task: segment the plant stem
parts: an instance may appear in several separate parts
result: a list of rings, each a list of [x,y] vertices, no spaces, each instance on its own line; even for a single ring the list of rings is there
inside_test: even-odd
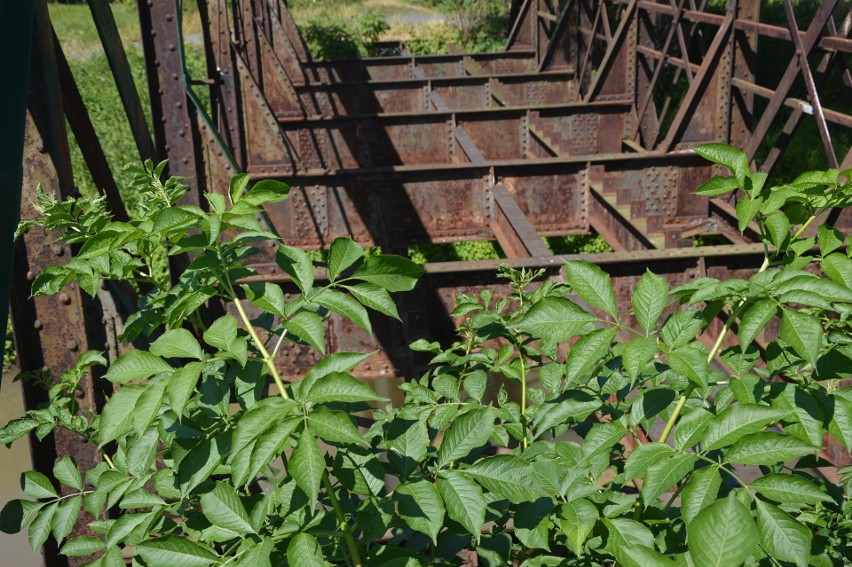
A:
[[[261,355],[273,378],[281,396],[285,399],[289,399],[284,383],[276,367],[272,356],[264,346],[263,342],[257,334],[238,297],[234,297],[233,300],[244,326],[251,337]]]
[[[115,468],[114,464],[110,457],[105,453],[102,453],[104,460],[112,470],[113,469]]]
[[[741,300],[736,306],[728,318],[723,329],[714,344],[707,358],[707,365],[711,364],[715,359],[722,346],[723,342],[745,303],[745,300]],[[659,441],[665,444],[688,398],[695,389],[695,384],[690,384],[679,400],[666,424]],[[769,255],[765,254],[764,259],[757,273],[762,273],[769,267]],[[809,219],[806,225],[810,223],[812,219]]]
[[[340,503],[335,494],[326,469],[323,474],[322,481],[324,487],[329,496],[330,501],[335,514],[340,524],[340,530],[347,544],[352,562],[353,567],[363,567],[358,548],[350,527],[346,521],[344,513]]]
[[[256,346],[272,376],[279,391],[280,396],[285,399],[289,399],[284,383],[274,363],[274,358],[265,347],[263,342],[257,334],[236,293],[226,268],[223,273],[226,286],[230,295],[230,299],[234,302],[243,324]],[[217,254],[222,265],[225,266],[224,258],[222,256],[221,247],[217,247]]]
[[[700,454],[696,454],[697,458],[711,464],[715,465],[719,470],[723,471],[732,477],[736,481],[740,484],[740,486],[748,491],[750,496],[754,499],[754,490],[746,483],[740,478],[730,469],[726,467],[721,463],[705,456]]]

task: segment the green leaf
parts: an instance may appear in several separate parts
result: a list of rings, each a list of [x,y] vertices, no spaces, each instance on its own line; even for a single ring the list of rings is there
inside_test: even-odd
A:
[[[781,212],[777,212],[768,216],[765,221],[766,230],[770,241],[776,248],[781,249],[783,248],[790,235],[790,224],[789,220],[785,214]]]
[[[125,514],[121,515],[110,527],[108,532],[106,544],[107,548],[115,547],[126,538],[138,527],[154,517],[154,513],[150,512],[145,513]]]
[[[8,501],[0,512],[0,531],[7,534],[14,534],[20,532],[35,516],[42,508],[44,504],[27,500],[16,499]]]
[[[647,547],[653,547],[654,543],[654,536],[648,527],[637,521],[624,518],[612,518],[608,519],[604,518],[603,523],[608,532],[608,548],[613,545],[620,546],[632,546],[643,545]]]
[[[536,477],[533,469],[529,463],[514,455],[499,455],[479,460],[468,468],[463,470],[464,474],[471,476],[485,488],[499,497],[504,498],[513,503],[519,503],[535,500],[539,497],[546,495],[546,491]]]
[[[110,367],[104,378],[113,382],[124,383],[133,380],[145,380],[156,374],[173,371],[174,369],[160,357],[150,352],[142,350],[131,350],[117,359]]]
[[[240,535],[244,535],[248,533],[255,533],[243,504],[233,487],[223,482],[217,482],[213,490],[202,495],[200,499],[203,514],[213,525],[233,532]]]
[[[241,285],[249,302],[262,310],[276,315],[280,317],[284,317],[287,311],[286,302],[282,288],[276,284],[268,282],[255,282]]]
[[[338,237],[332,243],[329,250],[328,265],[328,272],[330,280],[333,281],[345,270],[351,266],[363,256],[364,252],[363,248],[350,238],[342,237]]]
[[[582,447],[582,453],[584,461],[588,461],[597,456],[606,453],[627,434],[629,433],[624,425],[618,421],[605,423],[598,423],[591,428],[584,439]]]
[[[369,317],[365,308],[357,301],[348,295],[329,289],[325,289],[313,298],[314,302],[324,307],[345,317],[369,333],[373,333]]]
[[[151,344],[150,348],[150,352],[158,356],[165,358],[192,358],[198,360],[203,360],[203,352],[201,346],[191,332],[182,328],[167,331]]]
[[[763,299],[756,302],[745,311],[740,320],[738,330],[738,338],[742,349],[744,349],[753,342],[758,335],[777,312],[777,304],[772,299]]]
[[[810,530],[779,508],[756,498],[755,502],[758,530],[762,546],[772,558],[793,562],[799,567],[807,567],[809,563],[812,534]]]
[[[162,403],[165,391],[168,381],[164,379],[145,386],[143,391],[137,400],[133,415],[133,429],[138,437],[142,434],[156,417],[162,407]]]
[[[102,412],[98,434],[100,448],[109,442],[117,439],[131,430],[133,424],[134,412],[138,399],[146,389],[141,385],[129,385],[121,388],[108,400]]]
[[[712,504],[700,512],[687,527],[689,552],[695,564],[702,566],[736,567],[742,564],[752,553],[758,542],[758,532],[749,510],[731,494],[727,497]]]
[[[555,508],[555,501],[551,498],[540,498],[532,502],[526,502],[516,506],[513,518],[515,535],[526,550],[539,549],[550,550],[550,533],[554,527],[551,515]]]
[[[288,564],[294,567],[326,567],[331,565],[324,558],[321,547],[314,536],[304,532],[296,535],[290,542],[287,548],[287,560]]]
[[[310,259],[305,252],[297,248],[281,245],[278,250],[276,256],[276,262],[284,272],[288,274],[303,293],[306,293],[312,289],[314,281],[314,268]]]
[[[696,189],[695,194],[710,197],[722,195],[740,188],[740,182],[736,177],[726,176],[715,176],[704,183]]]
[[[690,342],[694,341],[702,323],[701,313],[694,310],[676,312],[667,319],[662,329],[661,334],[664,342],[671,350]]]
[[[621,566],[626,567],[675,567],[675,563],[651,547],[643,545],[626,545],[620,542],[613,545],[613,553]]]
[[[390,292],[409,291],[414,288],[419,277],[425,272],[420,266],[403,257],[393,255],[368,256],[352,276],[352,278],[372,283]]]
[[[684,521],[687,525],[705,508],[717,500],[720,487],[722,483],[722,478],[717,467],[709,466],[693,472],[681,493],[681,514]]]
[[[227,351],[237,336],[238,323],[234,317],[229,315],[225,315],[213,322],[210,326],[203,334],[203,338],[206,343],[218,349]]]
[[[707,360],[707,356],[703,350],[692,347],[696,343],[692,343],[680,347],[668,353],[668,360],[669,364],[673,370],[695,384],[704,388],[708,387],[709,379],[709,370]]]
[[[618,320],[618,310],[614,292],[611,281],[610,276],[599,267],[586,261],[578,260],[566,261],[565,272],[566,280],[574,291],[588,303],[610,315],[614,319]]]
[[[9,421],[0,431],[0,444],[7,445],[27,434],[27,433],[40,425],[37,420],[27,417],[22,417]]]
[[[443,468],[452,462],[465,457],[473,450],[486,444],[494,429],[494,414],[490,407],[483,407],[473,409],[458,417],[453,421],[445,433],[437,454],[438,466]]]
[[[622,363],[631,380],[635,380],[646,366],[654,357],[657,351],[657,343],[655,338],[651,337],[636,337],[627,344],[622,354]]]
[[[597,397],[578,390],[570,390],[556,398],[540,405],[533,421],[533,425],[537,435],[541,435],[550,429],[558,426],[569,420],[580,423],[601,407],[601,400]]]
[[[340,286],[348,291],[363,305],[378,312],[401,321],[396,306],[388,292],[385,289],[374,284],[367,282],[354,285],[346,285]]]
[[[249,175],[246,173],[241,173],[231,178],[229,185],[229,196],[232,206],[239,202],[242,197],[249,182]]]
[[[229,453],[231,431],[227,431],[217,436],[206,440],[198,444],[189,451],[180,462],[178,469],[178,484],[180,488],[181,495],[185,497],[209,477],[222,461],[224,455]]]
[[[344,353],[333,353],[323,358],[315,365],[311,368],[300,382],[293,383],[294,393],[297,400],[304,401],[306,400],[314,383],[323,377],[334,372],[349,372],[373,353]]]
[[[443,526],[445,511],[443,502],[437,488],[432,483],[425,480],[421,480],[401,485],[394,490],[394,498],[398,505],[398,514],[413,530],[423,533],[429,536],[433,543],[437,545],[437,536]]]
[[[298,485],[308,497],[312,508],[316,505],[322,476],[326,470],[325,459],[320,451],[316,441],[309,429],[305,428],[290,458],[288,471]]]
[[[750,487],[758,492],[763,497],[785,504],[807,504],[811,505],[821,502],[833,502],[832,498],[824,491],[810,481],[800,476],[777,473],[770,473],[751,482]]]
[[[518,328],[536,338],[543,338],[555,342],[562,342],[583,333],[596,318],[569,300],[553,297],[547,297],[533,305],[517,324]]]
[[[325,338],[322,318],[317,314],[307,311],[299,311],[289,320],[283,321],[282,324],[287,331],[305,343],[315,348],[324,354],[325,350]]]
[[[766,406],[755,404],[737,404],[727,408],[713,419],[703,440],[702,449],[708,451],[730,445],[747,435],[761,431],[766,425],[773,423],[784,417],[787,413]]]
[[[664,277],[653,274],[650,270],[646,270],[635,288],[631,299],[634,316],[642,328],[648,333],[656,324],[669,302],[669,283]]]
[[[835,394],[833,397],[834,407],[832,418],[829,424],[829,432],[848,449],[852,448],[852,402]]]
[[[582,557],[584,544],[587,538],[592,531],[599,518],[598,509],[590,502],[582,499],[566,503],[561,506],[559,514],[560,518],[559,522],[562,532],[567,536],[569,548],[577,557]]]
[[[347,414],[341,411],[331,410],[323,406],[318,406],[306,417],[313,432],[319,437],[326,441],[342,443],[350,443],[365,446],[369,445]]]
[[[822,259],[820,263],[820,267],[825,274],[833,281],[838,284],[844,286],[848,289],[852,289],[852,259],[849,258],[842,254],[834,253]]]
[[[120,502],[119,508],[123,510],[131,509],[135,509],[164,506],[166,504],[164,500],[155,494],[147,492],[143,487],[127,494]]]
[[[743,183],[745,177],[749,172],[749,161],[747,155],[741,150],[728,144],[718,143],[708,143],[694,147],[693,151],[708,160],[726,167]]]
[[[105,541],[97,537],[87,536],[83,536],[69,540],[61,547],[60,554],[70,557],[80,557],[94,554],[105,548]]]
[[[692,469],[698,457],[692,454],[676,453],[663,460],[651,465],[645,474],[644,481],[641,491],[642,497],[647,507],[655,504],[655,500],[669,488],[684,478]]]
[[[779,335],[782,340],[788,344],[803,358],[815,367],[823,341],[823,329],[818,319],[797,312],[784,309],[781,322]]]
[[[270,557],[274,548],[274,542],[272,539],[264,538],[259,545],[253,544],[240,558],[235,567],[272,567],[271,559]]]
[[[274,424],[281,421],[294,414],[298,411],[297,405],[290,400],[286,400],[280,397],[264,399],[242,416],[237,423],[232,439],[231,454],[232,456],[238,453],[265,432]]]
[[[692,446],[701,441],[705,433],[714,417],[712,413],[702,408],[695,408],[685,414],[678,423],[675,433],[676,444],[677,450],[683,450]]]
[[[63,485],[81,491],[83,490],[83,480],[80,472],[73,457],[66,455],[54,463],[53,472],[54,477]]]
[[[248,193],[243,196],[242,200],[256,206],[280,202],[288,197],[290,190],[290,186],[283,182],[271,179],[265,179],[257,182],[251,187]]]
[[[235,485],[245,485],[254,479],[257,474],[279,456],[289,443],[291,436],[302,420],[295,418],[289,418],[273,424],[270,429],[262,434],[254,443],[251,450],[251,454],[247,468],[243,462],[238,463],[236,458],[232,463],[232,477]],[[241,456],[242,461],[246,460]]]
[[[772,432],[760,432],[748,435],[737,441],[727,452],[725,456],[725,461],[749,465],[770,465],[811,454],[818,451],[820,447],[815,447],[793,436]]]
[[[61,543],[72,531],[82,509],[83,503],[83,499],[81,495],[77,495],[67,499],[59,505],[52,519],[51,523],[53,536],[56,541]]]
[[[171,408],[178,416],[182,415],[187,402],[195,391],[203,368],[203,364],[199,362],[192,362],[176,370],[167,380],[166,390]]]
[[[565,362],[565,380],[567,385],[572,386],[588,378],[588,373],[598,366],[601,359],[606,355],[617,332],[617,327],[612,327],[596,330],[581,338],[571,346]]]
[[[307,394],[303,399],[320,404],[334,403],[384,402],[389,400],[377,394],[370,385],[344,372],[333,372],[316,380]]]
[[[408,457],[416,462],[423,460],[426,456],[430,441],[425,420],[402,419],[398,416],[385,426],[384,443],[391,450],[404,457]]]
[[[30,524],[28,530],[28,536],[30,547],[35,551],[43,546],[50,534],[51,524],[54,515],[58,507],[58,502],[54,502],[41,509]]]
[[[217,554],[207,547],[183,537],[169,535],[163,537],[142,542],[136,545],[137,552],[148,565],[168,565],[184,567],[204,567],[213,563],[218,560]]]
[[[844,234],[831,226],[824,224],[818,226],[817,240],[821,256],[827,256],[843,245],[845,238]]]
[[[480,486],[457,471],[448,470],[442,472],[437,481],[437,487],[442,499],[448,516],[469,531],[479,543],[482,528],[485,523],[486,502]]]
[[[643,476],[649,467],[653,464],[659,462],[673,454],[673,449],[665,443],[657,442],[652,442],[639,445],[630,452],[624,467],[624,478],[628,480]]]
[[[736,203],[736,214],[738,221],[738,228],[742,234],[748,226],[759,212],[763,203],[763,199],[759,198],[751,199],[753,198],[743,197]]]

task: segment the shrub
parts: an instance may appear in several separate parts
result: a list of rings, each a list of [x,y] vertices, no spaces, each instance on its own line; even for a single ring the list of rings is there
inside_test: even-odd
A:
[[[712,143],[695,151],[732,171],[703,183],[697,193],[712,196],[738,191],[737,215],[741,229],[756,222],[766,251],[760,271],[747,280],[702,278],[671,289],[667,280],[647,271],[634,288],[629,312],[617,304],[609,275],[586,261],[567,262],[564,282],[536,281],[542,272],[500,268],[512,291],[502,298],[489,291],[456,297],[460,339],[449,346],[420,339],[411,348],[434,356],[426,375],[403,384],[404,402],[395,408],[349,373],[368,353],[331,353],[294,384],[284,384],[272,361],[279,350],[295,342],[323,350],[323,318],[334,311],[370,331],[366,308],[397,317],[390,293],[412,289],[421,269],[399,256],[367,255],[350,239],[335,239],[326,257],[327,284],[317,280],[309,257],[263,230],[253,216],[263,204],[286,198],[286,185],[236,176],[226,196],[208,194],[210,210],[174,205],[184,190],[177,180],[159,181],[162,165],[137,172],[135,182],[155,204],[138,221],[113,223],[100,200],[61,203],[41,194],[42,223],[80,247],[69,264],[50,268],[34,280],[33,293],[56,293],[72,278],[93,295],[100,279],[150,280],[149,247],[167,245],[170,254],[189,253],[193,261],[175,285],[159,280],[126,325],[126,339],[150,337],[153,343],[110,362],[90,351],[50,389],[50,405],[27,413],[0,430],[0,443],[10,443],[31,430],[41,439],[58,426],[76,432],[97,447],[105,462],[81,472],[70,455],[58,460],[51,479],[34,471],[23,474],[23,489],[33,500],[12,500],[1,513],[4,531],[27,529],[34,549],[53,535],[69,557],[103,552],[97,566],[121,562],[122,550],[139,565],[459,565],[475,550],[480,564],[507,565],[842,565],[850,553],[850,469],[840,469],[844,484],[836,485],[815,473],[826,438],[852,446],[852,389],[839,381],[852,376],[852,261],[846,236],[822,224],[811,237],[807,231],[825,210],[849,205],[851,171],[809,172],[782,186],[767,187],[765,174],[749,172],[744,152]],[[276,262],[302,292],[288,300],[275,283],[237,283],[254,274],[245,264],[256,252],[253,242],[277,242]],[[78,413],[73,390],[85,371],[102,366],[117,389],[99,416]],[[197,310],[211,299],[223,300],[234,311],[205,326]],[[65,539],[83,508],[97,518],[88,525],[95,535]],[[699,339],[717,316],[726,322],[710,348]],[[780,321],[778,334],[757,340],[772,320]],[[245,312],[246,300],[263,313],[252,320]],[[272,377],[276,393],[266,397],[267,378]],[[370,415],[356,426],[352,414]]]

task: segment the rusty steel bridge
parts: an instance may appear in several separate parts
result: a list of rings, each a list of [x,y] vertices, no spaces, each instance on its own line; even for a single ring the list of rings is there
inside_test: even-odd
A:
[[[149,90],[147,102],[138,97],[108,0],[88,0],[141,159],[169,159],[169,173],[188,178],[190,203],[202,204],[202,191],[227,191],[229,177],[239,172],[286,181],[293,187],[290,200],[266,209],[266,221],[289,245],[318,250],[343,234],[387,252],[406,254],[409,244],[497,240],[507,259],[431,263],[415,292],[399,297],[402,322],[375,321],[376,338],[334,316],[326,329],[329,350],[378,351],[355,370],[361,378],[413,377],[424,365],[406,346],[420,336],[452,341],[454,330],[451,312],[456,293],[507,288],[496,276],[497,263],[539,268],[559,279],[562,261],[545,246],[542,236],[600,234],[615,251],[586,257],[612,274],[624,317],[628,317],[630,291],[647,267],[676,285],[698,277],[746,277],[759,267],[764,253],[753,230],[738,231],[732,200],[694,196],[694,188],[716,173],[689,149],[700,142],[723,141],[744,148],[756,169],[772,173],[802,125],[815,124],[825,166],[852,168],[848,129],[852,128],[852,10],[848,1],[824,0],[807,19],[798,18],[791,0],[784,0],[782,21],[762,22],[760,0],[731,0],[725,9],[711,11],[706,0],[514,0],[506,49],[495,53],[412,56],[403,42],[381,46],[393,56],[327,62],[313,60],[285,2],[274,0],[199,0],[207,73],[193,77],[186,69],[180,0],[140,0],[138,5]],[[31,204],[37,182],[60,195],[74,195],[66,123],[82,149],[91,175],[119,219],[127,215],[112,174],[42,0],[36,2],[31,27],[26,16],[6,24],[22,40],[13,48],[27,65],[6,61],[21,112],[26,108],[23,154],[21,217],[35,217]],[[105,349],[115,356],[128,347],[117,339],[124,315],[121,295],[105,287],[96,301],[87,300],[73,284],[57,296],[29,298],[29,282],[48,265],[70,256],[70,249],[44,232],[32,231],[17,244],[11,293],[15,335],[21,369],[65,369],[88,348]],[[298,377],[317,360],[312,350],[295,346],[277,360],[285,376]],[[74,453],[81,464],[96,459],[95,451],[69,436],[56,435],[56,453]],[[290,285],[269,254],[256,265],[262,279]],[[90,380],[81,394],[81,407],[96,410],[104,393]],[[718,235],[731,244],[695,247],[693,236]],[[759,69],[765,57],[781,65],[768,85]],[[822,219],[848,231],[852,218],[834,213]],[[825,455],[837,465],[851,462],[839,446]],[[11,251],[11,226],[3,225],[4,247]],[[27,404],[37,404],[38,393],[27,391]],[[54,455],[37,458],[49,470]],[[153,129],[145,119],[145,105],[150,107]]]

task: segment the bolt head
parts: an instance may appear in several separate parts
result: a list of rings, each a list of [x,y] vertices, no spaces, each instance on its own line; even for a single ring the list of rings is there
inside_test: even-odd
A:
[[[34,328],[39,331],[43,329],[44,326],[42,322],[38,319],[36,319],[33,324]]]
[[[66,346],[68,350],[76,352],[79,348],[79,345],[76,340],[72,339],[71,339],[67,341]]]
[[[60,302],[64,305],[69,305],[71,302],[71,298],[68,294],[63,292],[59,294],[59,298]]]

